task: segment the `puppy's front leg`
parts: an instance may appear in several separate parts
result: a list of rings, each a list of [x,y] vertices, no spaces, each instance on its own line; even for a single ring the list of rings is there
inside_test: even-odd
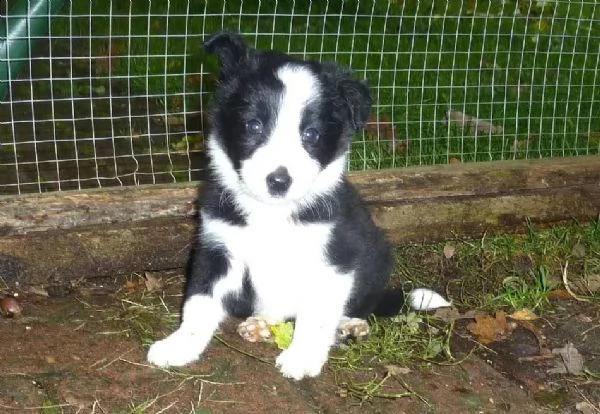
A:
[[[338,326],[343,316],[345,306],[352,285],[351,279],[346,276],[333,285],[336,291],[332,294],[332,289],[325,288],[315,296],[307,297],[308,304],[297,315],[293,339],[289,348],[285,350],[278,356],[276,363],[283,375],[298,380],[306,376],[311,377],[319,375],[328,358],[330,348],[334,345]]]
[[[186,300],[183,309],[182,322],[179,328],[165,339],[155,342],[150,348],[146,359],[152,364],[163,367],[172,366],[183,366],[198,359],[210,341],[214,332],[226,315],[221,300],[207,295],[193,295]]]
[[[193,268],[188,280],[186,297],[182,311],[182,321],[179,329],[166,338],[155,343],[150,347],[147,357],[148,361],[159,366],[182,366],[198,359],[208,344],[219,325],[226,316],[223,301],[225,295],[235,292],[241,288],[243,271],[243,264],[231,260],[227,252],[221,246],[211,244],[209,238],[205,237],[194,257]]]
[[[339,321],[323,323],[315,318],[305,318],[299,317],[297,320],[293,340],[289,348],[283,351],[277,358],[276,363],[283,375],[296,380],[300,380],[306,376],[310,377],[314,377],[320,374],[324,365],[328,358],[329,351],[335,340],[336,327]]]

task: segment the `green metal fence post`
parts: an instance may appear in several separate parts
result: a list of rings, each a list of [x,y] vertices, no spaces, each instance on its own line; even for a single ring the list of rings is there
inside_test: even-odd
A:
[[[5,17],[0,23],[0,100],[4,100],[12,79],[17,78],[24,63],[29,58],[36,38],[47,36],[50,17],[61,9],[65,0],[18,0],[10,2],[11,6]]]

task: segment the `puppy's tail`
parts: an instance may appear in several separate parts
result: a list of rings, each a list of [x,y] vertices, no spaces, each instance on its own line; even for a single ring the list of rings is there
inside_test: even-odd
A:
[[[411,309],[418,310],[432,310],[440,308],[452,306],[451,302],[448,301],[439,294],[432,290],[423,288],[417,288],[405,294],[401,289],[389,289],[384,292],[377,306],[373,312],[375,316],[388,317],[394,316],[398,314],[406,302]]]

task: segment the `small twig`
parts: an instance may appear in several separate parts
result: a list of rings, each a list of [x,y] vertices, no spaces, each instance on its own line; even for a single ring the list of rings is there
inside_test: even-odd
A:
[[[205,383],[212,385],[245,385],[245,382],[229,382],[231,383],[211,381],[206,379],[214,375],[212,374],[192,374],[183,372],[168,368],[159,367],[154,365],[136,362],[121,358],[119,361],[136,366],[154,369],[156,369],[170,375],[177,377],[184,377],[184,381],[182,383],[186,381],[193,380],[198,380]]]
[[[113,363],[117,361],[122,360],[122,357],[137,349],[137,347],[133,348],[132,348],[125,352],[120,355],[109,362],[105,364],[98,368],[96,369],[98,370],[102,370],[113,364]]]
[[[82,322],[82,323],[72,330],[77,331],[83,328],[86,324],[86,322]]]
[[[592,378],[596,379],[600,379],[600,373],[589,371],[591,370],[587,369],[588,368],[584,369],[584,373]]]
[[[216,339],[224,345],[244,355],[257,360],[264,363],[272,366],[274,365],[272,362],[252,354],[236,347],[230,344],[223,339],[219,336],[218,335],[214,335],[215,340]]]
[[[574,293],[570,287],[567,274],[568,262],[569,261],[567,261],[562,271],[562,280],[565,287],[565,289],[569,294],[571,296],[576,300],[582,302],[589,302],[589,300],[585,298],[581,297]]]
[[[102,406],[101,406],[99,401],[96,399],[93,404],[92,407],[92,414],[95,414],[96,407],[98,407],[98,408],[102,413],[106,414],[106,412]]]
[[[175,402],[173,402],[171,403],[165,407],[156,412],[156,414],[161,414],[168,411],[169,410],[177,403]]]
[[[163,306],[167,313],[171,313],[162,296],[159,296],[159,300],[160,300],[162,306]]]
[[[556,358],[558,356],[555,354],[545,354],[543,355],[537,355],[526,357],[520,357],[518,358],[518,362],[534,362],[543,361]]]
[[[103,363],[108,359],[104,358],[101,358],[103,359],[98,360],[92,364],[87,367],[90,369],[91,369]]]
[[[232,400],[219,400],[209,399],[211,400],[206,400],[208,401],[219,404],[243,404],[243,402],[242,401]]]
[[[9,285],[8,285],[5,280],[1,275],[0,277],[0,281],[3,286],[2,288],[5,289],[9,289]]]
[[[204,384],[201,380],[200,385],[198,395],[197,405],[200,406],[200,404],[202,401],[203,394],[204,388]],[[193,402],[192,405],[193,407]]]
[[[600,328],[600,325],[595,325],[587,329],[580,334],[580,336],[584,336],[591,331],[596,329]]]
[[[57,404],[40,406],[26,407],[13,407],[8,405],[0,404],[0,408],[3,408],[13,410],[50,410],[54,408],[71,407],[75,405],[66,403],[64,404]]]
[[[410,387],[403,378],[401,378],[398,376],[394,376],[397,382],[401,384],[407,391],[407,395],[405,396],[412,396],[416,397],[418,399],[429,408],[431,408],[432,407],[429,401],[423,396]]]
[[[453,357],[451,361],[447,362],[448,361],[437,361],[426,359],[422,359],[422,361],[431,364],[444,367],[448,366],[452,367],[453,366],[459,366],[463,363],[480,348],[484,348],[492,353],[497,354],[494,350],[483,345],[478,342],[471,339],[472,343],[473,342],[480,346],[471,348],[467,354],[458,360]],[[462,336],[463,340],[466,337]]]
[[[582,391],[577,388],[577,390],[581,398],[583,398],[584,401],[588,407],[593,409],[595,413],[600,413],[600,408],[599,408],[587,397],[585,395]]]

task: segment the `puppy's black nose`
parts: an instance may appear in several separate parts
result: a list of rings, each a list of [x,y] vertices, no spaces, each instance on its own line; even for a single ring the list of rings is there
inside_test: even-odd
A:
[[[292,178],[289,174],[287,168],[281,166],[266,176],[266,181],[269,193],[273,196],[277,197],[281,197],[285,195],[292,183]]]

